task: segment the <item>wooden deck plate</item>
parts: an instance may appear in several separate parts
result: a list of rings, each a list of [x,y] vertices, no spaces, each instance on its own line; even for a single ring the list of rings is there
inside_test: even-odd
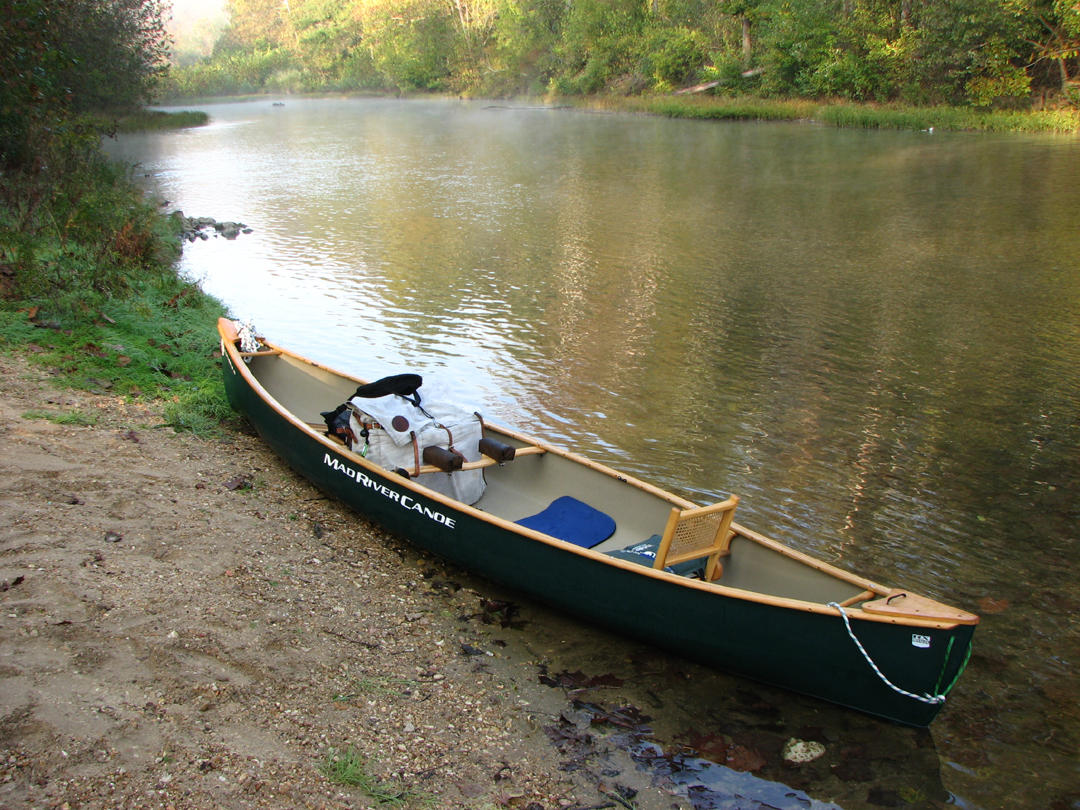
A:
[[[951,621],[963,624],[976,624],[980,620],[977,615],[942,603],[926,597],[901,591],[893,591],[888,596],[860,605],[864,611],[875,614],[899,617],[911,617],[930,620]]]

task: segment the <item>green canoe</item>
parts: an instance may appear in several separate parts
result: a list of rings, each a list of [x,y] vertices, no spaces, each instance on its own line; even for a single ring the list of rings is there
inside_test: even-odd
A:
[[[416,462],[386,469],[330,432],[323,416],[351,398],[363,381],[334,371],[260,339],[241,335],[232,320],[220,319],[224,382],[231,403],[287,463],[324,491],[416,545],[472,571],[591,621],[711,666],[913,726],[929,726],[968,660],[977,616],[905,590],[887,587],[837,568],[744,527],[733,520],[738,497],[703,507],[632,477],[504,427],[480,423],[482,453],[474,436],[467,447],[449,445],[456,462],[432,466],[416,447]],[[456,475],[480,481],[479,498],[470,504],[445,493]]]

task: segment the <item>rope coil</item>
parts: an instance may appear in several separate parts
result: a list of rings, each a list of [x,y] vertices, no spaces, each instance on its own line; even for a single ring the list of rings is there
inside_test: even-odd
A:
[[[828,606],[837,608],[845,625],[848,634],[867,662],[884,684],[899,694],[931,705],[937,705],[945,702],[947,692],[935,695],[924,694],[920,695],[905,690],[892,683],[883,673],[870,656],[861,642],[855,635],[846,612],[842,606],[835,602],[828,602]]]

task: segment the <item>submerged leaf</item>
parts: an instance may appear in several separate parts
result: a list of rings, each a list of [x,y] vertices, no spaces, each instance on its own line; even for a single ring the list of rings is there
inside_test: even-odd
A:
[[[978,600],[979,610],[985,614],[998,614],[1003,612],[1010,607],[1009,599],[986,596]]]

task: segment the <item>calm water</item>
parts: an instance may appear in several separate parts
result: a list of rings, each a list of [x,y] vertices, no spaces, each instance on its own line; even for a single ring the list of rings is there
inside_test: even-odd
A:
[[[367,377],[400,370],[448,370],[460,378],[488,417],[527,429],[705,503],[732,491],[742,495],[739,521],[850,569],[984,613],[972,662],[930,735],[943,789],[966,807],[1080,807],[1079,597],[1076,578],[1080,434],[1080,142],[1075,139],[842,131],[813,126],[703,123],[466,103],[332,99],[206,105],[213,122],[200,130],[127,137],[111,148],[142,166],[174,209],[251,225],[250,235],[197,243],[186,248],[183,269],[265,334],[311,357]],[[817,724],[846,724],[845,713],[827,714]]]

